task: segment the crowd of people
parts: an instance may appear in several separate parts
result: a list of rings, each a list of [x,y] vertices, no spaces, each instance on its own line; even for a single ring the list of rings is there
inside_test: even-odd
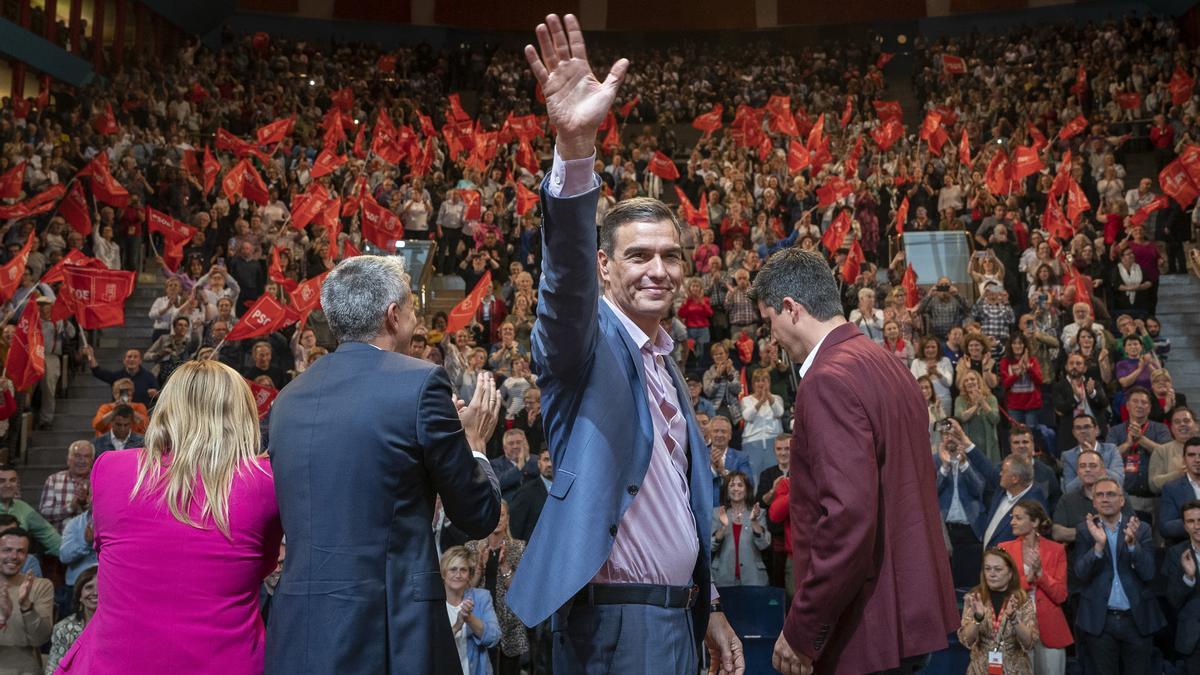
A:
[[[1187,273],[1198,196],[1125,171],[1129,154],[1152,151],[1157,170],[1180,166],[1198,137],[1196,93],[1176,86],[1200,72],[1200,51],[1187,47],[1171,19],[1149,17],[915,43],[922,128],[906,130],[888,105],[883,73],[891,56],[874,43],[723,48],[696,44],[620,51],[634,63],[597,154],[596,171],[604,185],[597,218],[620,199],[652,195],[678,206],[689,275],[675,309],[664,321],[712,456],[712,575],[717,585],[789,585],[788,464],[796,370],[763,323],[749,288],[765,258],[792,245],[826,255],[841,282],[846,317],[910,369],[926,398],[933,463],[956,585],[967,591],[959,640],[972,652],[972,672],[985,673],[990,652],[1003,651],[1004,673],[1063,672],[1069,645],[1091,672],[1147,672],[1155,651],[1199,665],[1195,551],[1200,547],[1200,428],[1171,375],[1171,339],[1155,316],[1161,275]],[[22,392],[1,377],[0,426],[30,408],[42,429],[54,425],[59,366],[87,371],[113,388],[34,507],[21,501],[17,469],[0,468],[0,564],[9,592],[0,594],[0,668],[52,671],[98,608],[88,473],[97,454],[142,445],[161,391],[174,372],[195,359],[217,359],[252,382],[265,435],[272,396],[338,345],[324,312],[301,299],[304,286],[358,251],[393,253],[396,238],[437,241],[436,273],[461,277],[467,292],[488,278],[473,319],[459,324],[443,313],[420,316],[408,354],[443,366],[460,399],[471,401],[481,372],[495,374],[504,412],[487,447],[506,505],[494,534],[472,541],[439,509],[434,520],[450,616],[465,673],[546,671],[548,629],[526,630],[504,604],[506,588],[554,481],[530,354],[542,256],[536,194],[553,152],[534,81],[516,51],[478,47],[376,49],[345,45],[327,51],[277,38],[227,36],[220,52],[189,45],[172,62],[124,66],[104,87],[52,87],[51,98],[19,113],[7,99],[0,122],[0,192],[11,207],[57,186],[87,185],[88,227],[58,208],[3,220],[1,261],[16,268],[0,348],[6,361],[27,303],[37,304],[47,364],[40,383]],[[87,263],[158,275],[162,290],[149,312],[154,330],[129,340],[121,364],[99,363],[75,320],[54,314],[62,279],[46,283],[47,272]],[[900,233],[962,230],[972,250],[968,282],[912,278]],[[281,329],[226,339],[265,299],[297,314]],[[161,213],[180,224],[182,237],[153,224]],[[262,586],[267,620],[277,574]],[[716,122],[692,145],[689,127]],[[105,171],[121,190],[96,187]],[[1178,616],[1172,643],[1163,616]],[[592,60],[616,56],[600,45]]]

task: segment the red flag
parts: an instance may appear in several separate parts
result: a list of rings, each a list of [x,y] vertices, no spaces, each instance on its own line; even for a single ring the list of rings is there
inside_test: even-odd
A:
[[[247,159],[242,159],[232,168],[228,171],[222,183],[223,189],[228,199],[232,202],[236,201],[241,196],[262,206],[268,202],[269,194],[266,186],[258,172]]]
[[[942,59],[943,71],[949,75],[961,75],[966,74],[967,70],[966,64],[963,58],[958,56],[947,54],[943,54]]]
[[[516,202],[515,211],[517,216],[523,216],[530,211],[539,200],[539,195],[529,189],[522,182],[516,181]]]
[[[926,115],[921,125],[918,136],[922,140],[928,140],[941,126],[941,115],[935,111],[930,110]]]
[[[909,263],[901,280],[901,284],[905,291],[905,306],[910,309],[916,307],[919,303],[919,292],[917,284],[917,275],[912,264]]]
[[[374,198],[368,194],[363,197],[361,205],[361,211],[362,215],[361,228],[363,238],[388,253],[394,252],[396,247],[396,241],[403,239],[403,229],[402,224],[398,216],[388,209],[378,204]]]
[[[1058,138],[1062,140],[1067,140],[1076,135],[1083,132],[1087,127],[1087,120],[1083,115],[1079,115],[1062,127],[1059,132]]]
[[[1055,238],[1062,240],[1067,240],[1074,236],[1074,230],[1068,222],[1062,212],[1057,199],[1048,199],[1043,215],[1042,222],[1042,227]]]
[[[88,266],[66,266],[62,268],[63,287],[56,301],[54,311],[58,316],[64,308],[75,315],[80,327],[90,330],[120,325],[124,323],[124,303],[134,290],[136,273],[116,270],[100,269]]]
[[[854,101],[853,96],[847,96],[842,114],[839,121],[840,123],[840,127],[845,129],[852,118],[854,109],[853,107]]]
[[[280,142],[287,136],[291,134],[295,123],[295,114],[286,118],[280,119],[267,124],[257,129],[256,134],[258,145],[262,146],[273,145]]]
[[[0,219],[15,219],[24,218],[48,212],[54,209],[55,202],[66,194],[66,189],[62,184],[52,186],[20,203],[0,206]]]
[[[894,228],[898,236],[904,234],[904,228],[907,222],[909,207],[909,202],[906,194],[897,210]]]
[[[1160,171],[1158,178],[1162,191],[1176,201],[1182,208],[1187,209],[1194,205],[1198,196],[1200,196],[1200,191],[1190,177],[1186,168],[1180,160],[1176,158]]]
[[[172,272],[176,271],[183,258],[183,247],[196,235],[196,229],[153,208],[147,206],[146,211],[148,231],[162,234],[164,241],[163,262]]]
[[[1196,80],[1180,67],[1176,66],[1168,85],[1172,100],[1172,105],[1183,105],[1192,95]]]
[[[320,306],[320,295],[322,283],[329,272],[325,272],[315,277],[308,279],[296,286],[294,290],[289,291],[289,295],[293,308],[300,316],[301,323],[306,323],[309,314]],[[362,254],[356,251],[354,255]],[[351,257],[349,254],[344,257]]]
[[[380,56],[377,62],[376,66],[379,71],[383,73],[391,73],[395,71],[397,56],[385,54]]]
[[[32,246],[36,236],[31,232],[25,243],[16,255],[8,262],[0,266],[0,302],[6,302],[12,298],[21,281]]]
[[[854,240],[842,267],[842,278],[847,283],[853,283],[858,277],[861,271],[861,265],[865,260],[865,256],[859,243],[858,240]]]
[[[904,132],[903,124],[897,119],[893,118],[889,118],[886,122],[872,130],[871,134],[872,138],[881,150],[886,151],[900,139]]]
[[[279,392],[275,387],[261,385],[248,379],[243,378],[250,389],[256,405],[258,417],[260,420],[265,418],[269,413],[272,405]]]
[[[44,109],[49,105],[50,91],[50,76],[43,76],[35,102],[39,109]]]
[[[290,294],[299,286],[297,281],[286,276],[283,269],[279,254],[280,246],[272,246],[268,268],[268,278],[277,283],[286,291]]]
[[[970,142],[968,137],[967,130],[963,128],[958,149],[960,163],[965,166],[969,166],[971,162]]]
[[[1077,68],[1077,74],[1075,83],[1071,86],[1070,91],[1078,97],[1082,97],[1086,93],[1088,78],[1086,70],[1081,63]]]
[[[791,112],[789,96],[772,95],[766,106],[768,114],[768,127],[771,132],[780,133],[790,136],[800,136],[799,129]]]
[[[824,115],[822,112],[818,117],[806,140],[806,146],[810,153],[819,150],[823,143],[824,139],[824,128],[825,124]],[[815,173],[819,169],[813,169]]]
[[[1051,187],[1049,194],[1053,199],[1066,193],[1069,189],[1069,184],[1074,181],[1071,177],[1072,158],[1070,149],[1063,153],[1061,162],[1057,168]]]
[[[882,69],[895,57],[895,53],[881,52],[880,53],[875,64],[877,69]]]
[[[453,334],[467,325],[473,320],[482,300],[486,296],[492,285],[492,279],[490,270],[485,272],[471,292],[452,308],[449,314],[445,331],[446,334]]]
[[[17,119],[25,119],[27,118],[32,107],[32,105],[29,100],[21,96],[19,96],[14,98],[12,102],[13,108],[13,117]]]
[[[211,192],[216,182],[220,169],[220,164],[211,153],[210,149],[206,146],[204,149],[203,160],[203,182],[204,192],[206,195]]]
[[[602,141],[601,146],[602,151],[608,154],[614,153],[620,147],[621,142],[617,126],[613,125],[609,129]]]
[[[269,160],[254,144],[237,137],[223,128],[217,128],[215,144],[218,150],[224,150],[233,154],[239,158],[245,158],[251,156],[258,157],[265,165]]]
[[[1091,209],[1090,203],[1081,187],[1073,180],[1071,180],[1068,187],[1067,196],[1067,214],[1072,226],[1077,224],[1081,215],[1085,212]]]
[[[872,104],[876,112],[877,117],[882,121],[891,119],[902,120],[902,110],[899,101],[890,101],[874,100]]]
[[[1130,216],[1130,221],[1133,226],[1140,226],[1156,211],[1165,208],[1170,204],[1166,195],[1159,195],[1150,202],[1138,209],[1135,213]]]
[[[1140,93],[1134,92],[1121,92],[1116,95],[1116,100],[1120,109],[1133,110],[1137,110],[1141,108],[1142,104],[1142,97]]]
[[[1030,145],[1040,152],[1048,143],[1047,139],[1037,126],[1036,127],[1031,121],[1027,126],[1028,133],[1032,141]]]
[[[1045,167],[1044,163],[1034,148],[1023,146],[1015,148],[1013,155],[1011,172],[1013,181],[1022,181],[1027,177],[1040,171]]]
[[[361,251],[351,243],[353,242],[348,239],[343,242],[342,255],[343,259],[362,255]]]
[[[821,243],[827,250],[831,254],[835,253],[843,244],[846,236],[850,232],[852,225],[851,217],[848,211],[842,210],[833,220],[825,232],[821,235]]]
[[[519,143],[515,155],[515,160],[518,165],[525,169],[531,174],[536,174],[540,169],[540,164],[536,154],[528,140],[522,139]]]
[[[1011,190],[1011,169],[1007,154],[1001,150],[995,154],[989,164],[985,173],[985,183],[989,191],[994,195],[1008,194]]]
[[[69,265],[88,267],[104,270],[108,268],[103,262],[85,255],[82,251],[76,249],[70,251],[57,263],[44,273],[41,279],[42,283],[50,285],[63,282],[63,268]],[[68,310],[67,316],[71,315]]]
[[[354,101],[354,96],[352,88],[348,86],[341,89],[337,90],[330,94],[331,101],[333,105],[346,112],[350,112],[353,107]]]
[[[463,218],[468,221],[479,221],[482,217],[482,196],[479,191],[472,189],[458,189],[460,197],[464,200],[466,206],[463,214]]]
[[[92,221],[90,215],[90,209],[80,181],[73,181],[59,207],[59,212],[73,229],[86,237],[92,233]]]
[[[365,136],[366,124],[364,123],[360,123],[356,135],[352,151],[355,156],[360,159],[365,159],[367,155],[365,144]]]
[[[26,164],[23,160],[0,176],[0,199],[15,199],[19,198],[21,193]]]
[[[288,222],[290,226],[297,229],[303,229],[322,211],[329,200],[329,192],[318,183],[312,182],[306,192],[293,197],[291,208],[291,218]]]
[[[680,176],[678,169],[673,161],[660,151],[655,151],[654,155],[650,158],[646,170],[650,173],[668,181],[678,180]]]
[[[856,177],[858,172],[858,163],[863,151],[864,138],[860,135],[856,139],[854,147],[844,161],[844,165],[843,176],[849,178]]]
[[[330,260],[336,251],[337,241],[341,232],[341,222],[339,217],[339,213],[341,209],[341,201],[340,197],[335,197],[326,204],[315,220],[316,223],[326,230],[329,243],[326,259]]]
[[[850,195],[853,190],[847,181],[837,176],[833,176],[826,180],[824,184],[816,190],[818,200],[818,207],[824,208]]]
[[[620,107],[619,112],[622,118],[627,118],[631,113],[634,107],[639,103],[640,99],[636,94],[633,98]]]
[[[263,293],[237,322],[227,335],[226,340],[233,341],[264,336],[282,329],[299,321],[299,315],[290,307],[281,304],[273,296]]]
[[[106,104],[105,110],[94,118],[92,124],[97,133],[108,135],[115,134],[119,132],[119,126],[115,117],[111,104]]]
[[[340,156],[329,149],[325,149],[320,152],[314,161],[312,169],[310,173],[311,177],[315,179],[331,173],[344,164],[346,160],[346,156]]]
[[[101,153],[81,171],[77,177],[83,175],[89,177],[92,194],[98,200],[104,203],[117,208],[123,208],[128,204],[130,197],[128,192],[110,173],[106,155]]]
[[[450,110],[450,118],[456,121],[467,121],[471,120],[470,115],[465,112],[461,105],[460,96],[457,92],[449,95],[447,98]]]
[[[692,126],[697,129],[703,131],[705,136],[710,135],[716,131],[721,130],[722,124],[723,104],[717,103],[712,106],[710,112],[702,114],[693,119]]]
[[[5,363],[6,375],[12,382],[14,389],[18,391],[28,390],[41,380],[45,372],[44,341],[42,326],[37,303],[29,300],[25,305],[13,336]]]
[[[787,161],[789,172],[794,175],[798,173],[810,165],[810,155],[808,149],[799,141],[793,138],[789,141]]]

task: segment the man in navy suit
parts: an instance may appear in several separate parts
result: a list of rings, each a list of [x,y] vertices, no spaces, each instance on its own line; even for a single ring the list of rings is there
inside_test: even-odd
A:
[[[1158,514],[1158,526],[1160,535],[1170,546],[1188,538],[1181,511],[1183,504],[1200,497],[1200,442],[1200,437],[1192,437],[1184,442],[1183,450],[1185,470],[1185,475],[1164,485],[1162,491]]]
[[[1010,455],[1002,462],[998,477],[998,483],[1000,488],[993,497],[991,505],[987,513],[981,515],[979,522],[983,527],[982,543],[985,551],[1014,538],[1011,525],[1011,508],[1023,499],[1034,499],[1049,509],[1045,495],[1034,483],[1034,469],[1032,463],[1017,455]]]
[[[985,493],[995,472],[994,466],[982,451],[977,451],[956,419],[947,417],[947,428],[942,432],[936,460],[939,508],[951,543],[951,569],[956,587],[969,587],[977,584],[982,563],[982,540],[986,524],[986,508]]]
[[[265,672],[272,675],[343,673],[459,674],[460,662],[447,614],[445,589],[436,555],[433,525],[437,496],[450,522],[474,540],[492,533],[501,515],[498,483],[483,452],[497,420],[501,399],[490,374],[481,373],[470,404],[457,410],[445,369],[406,354],[416,322],[408,277],[401,257],[357,256],[343,261],[329,273],[322,286],[321,304],[340,346],[282,389],[272,408],[269,450],[280,512],[289,547],[273,602],[266,644]]]
[[[728,418],[719,415],[712,418],[709,424],[709,451],[713,474],[714,508],[719,506],[719,497],[720,487],[726,476],[733,472],[742,472],[747,478],[748,490],[753,491],[756,477],[752,475],[752,470],[748,455],[744,452],[729,446],[732,435],[732,426]]]
[[[1185,502],[1181,508],[1181,515],[1189,539],[1167,550],[1162,573],[1167,583],[1167,599],[1177,612],[1176,620],[1175,649],[1187,659],[1186,673],[1200,673],[1200,595],[1197,584],[1197,562],[1200,558],[1200,501],[1194,499]]]
[[[1126,502],[1122,487],[1112,478],[1102,478],[1093,486],[1093,504],[1097,514],[1089,514],[1077,528],[1073,566],[1081,585],[1078,608],[1075,619],[1076,628],[1086,634],[1085,656],[1089,672],[1101,675],[1151,672],[1153,637],[1166,623],[1151,585],[1155,575],[1154,545],[1149,526],[1140,522],[1136,515],[1125,518],[1121,512]]]
[[[596,212],[600,186],[594,170],[596,135],[611,106],[629,61],[619,60],[602,84],[592,75],[577,19],[552,15],[536,31],[540,50],[526,46],[526,57],[546,99],[549,121],[557,131],[554,162],[543,187],[542,270],[537,319],[530,339],[542,400],[545,435],[553,459],[554,477],[544,508],[506,597],[509,607],[529,627],[552,617],[554,671],[562,675],[587,672],[696,672],[702,638],[714,662],[729,673],[744,671],[741,643],[713,599],[709,568],[712,475],[709,454],[692,411],[685,382],[670,357],[674,344],[659,321],[671,308],[685,274],[680,226],[671,210],[656,199],[632,199],[613,205],[602,221],[597,251]]]

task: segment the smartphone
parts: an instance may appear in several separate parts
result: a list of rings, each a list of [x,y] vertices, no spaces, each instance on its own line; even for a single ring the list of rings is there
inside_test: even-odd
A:
[[[948,432],[952,429],[952,425],[950,419],[944,419],[937,422],[937,430],[941,432]]]
[[[225,265],[225,258],[223,257],[218,257],[216,261],[216,265],[219,266],[224,267]]]

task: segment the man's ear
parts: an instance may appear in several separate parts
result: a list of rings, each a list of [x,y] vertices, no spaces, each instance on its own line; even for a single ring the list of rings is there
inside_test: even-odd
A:
[[[597,269],[601,279],[605,284],[608,282],[609,274],[608,266],[610,259],[607,254],[603,249],[597,249]]]

